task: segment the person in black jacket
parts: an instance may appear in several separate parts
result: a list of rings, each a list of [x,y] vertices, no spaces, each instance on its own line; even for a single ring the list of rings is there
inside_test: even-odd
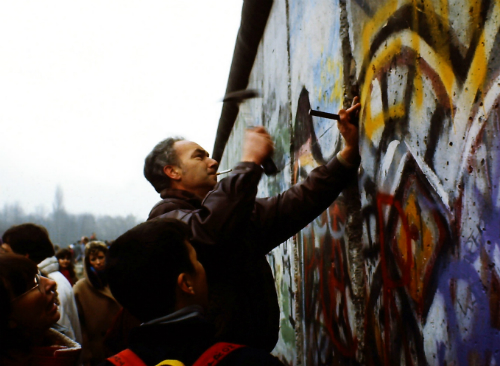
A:
[[[145,159],[144,175],[161,195],[162,200],[154,206],[149,215],[149,219],[160,216],[180,219],[188,224],[192,232],[191,241],[206,269],[210,293],[208,318],[216,324],[218,337],[226,341],[251,345],[271,351],[277,342],[279,330],[279,309],[273,275],[265,257],[268,252],[294,235],[324,211],[336,198],[347,185],[354,183],[360,159],[358,149],[358,128],[351,122],[361,106],[357,102],[352,108],[339,111],[340,119],[338,127],[345,140],[345,147],[328,163],[313,170],[306,179],[275,197],[256,198],[258,184],[262,174],[261,163],[272,154],[273,144],[269,135],[262,126],[246,131],[241,160],[230,175],[217,183],[218,162],[209,157],[208,153],[196,143],[178,138],[169,138],[159,143]]]
[[[187,366],[191,365],[211,347],[217,343],[214,326],[205,319],[204,312],[208,302],[208,289],[204,267],[198,260],[196,251],[189,242],[190,233],[187,225],[179,220],[158,218],[136,226],[118,238],[110,248],[107,257],[106,272],[109,285],[114,297],[134,316],[143,323],[131,331],[127,353],[131,351],[147,365],[156,365],[165,360],[177,360]],[[244,365],[283,366],[280,361],[263,350],[235,345],[218,345],[219,350],[226,348],[235,350],[227,353],[217,366]],[[121,353],[112,357],[102,365],[120,364]]]

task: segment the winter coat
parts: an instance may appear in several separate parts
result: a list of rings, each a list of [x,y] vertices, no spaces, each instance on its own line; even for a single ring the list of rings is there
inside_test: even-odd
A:
[[[60,272],[65,276],[69,283],[73,286],[78,280],[76,277],[72,277],[70,271],[67,269],[65,269],[59,268],[59,272]]]
[[[133,329],[131,333],[129,349],[133,351],[147,366],[154,366],[165,360],[178,360],[186,366],[190,366],[210,347],[216,343],[214,326],[207,322],[197,306],[191,306],[163,318],[146,323],[137,328]],[[248,347],[244,347],[236,350],[227,355],[217,366],[284,366],[279,360],[262,350]],[[107,361],[99,366],[111,366],[111,362]]]
[[[80,322],[76,303],[73,289],[71,285],[63,274],[59,272],[59,264],[56,256],[47,258],[38,264],[38,268],[50,278],[57,283],[57,290],[59,302],[60,302],[59,309],[61,316],[57,323],[67,329],[66,335],[80,344],[82,343],[82,336]]]
[[[85,270],[85,278],[79,280],[73,287],[80,317],[82,329],[83,341],[83,359],[84,365],[94,365],[104,360],[105,358],[111,356],[104,345],[104,340],[108,329],[112,326],[121,307],[112,295],[108,285],[102,289],[98,289],[94,287],[88,278]]]

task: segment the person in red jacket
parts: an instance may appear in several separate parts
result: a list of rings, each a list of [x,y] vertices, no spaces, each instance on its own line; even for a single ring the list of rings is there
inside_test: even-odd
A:
[[[185,366],[197,365],[229,366],[233,365],[262,366],[283,366],[279,360],[262,350],[235,344],[219,343],[215,335],[215,327],[205,319],[204,313],[208,303],[208,289],[205,270],[189,240],[190,234],[188,226],[183,222],[173,219],[163,219],[159,218],[139,225],[119,237],[110,248],[107,256],[106,273],[111,291],[116,299],[134,316],[143,323],[132,330],[129,339],[129,349],[109,358],[103,365],[133,365],[126,360],[139,358],[143,365],[157,365],[166,360],[174,360],[182,362]],[[220,362],[212,362],[214,357]],[[133,364],[140,366],[140,362]]]
[[[66,278],[70,283],[73,287],[78,280],[75,272],[74,267],[72,256],[72,252],[66,248],[64,248],[57,251],[56,255],[59,265],[59,270]]]

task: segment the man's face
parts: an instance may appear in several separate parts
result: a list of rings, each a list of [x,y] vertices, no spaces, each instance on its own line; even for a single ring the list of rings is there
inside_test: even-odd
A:
[[[57,306],[58,302],[55,282],[49,278],[38,276],[32,282],[28,283],[28,290],[16,298],[12,299],[13,305],[13,310],[10,317],[15,323],[20,330],[34,332],[46,331],[50,326],[59,320],[60,316]]]
[[[181,177],[181,183],[184,189],[196,193],[204,192],[203,197],[208,191],[212,190],[217,182],[216,171],[217,173],[218,164],[215,160],[210,158],[208,153],[202,147],[195,143],[190,141],[182,140],[174,143],[174,148],[178,158]]]

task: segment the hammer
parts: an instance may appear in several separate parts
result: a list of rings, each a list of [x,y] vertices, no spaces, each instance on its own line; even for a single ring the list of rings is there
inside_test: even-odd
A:
[[[257,98],[255,97],[260,97],[260,91],[253,89],[246,89],[227,93],[224,97],[222,101],[225,102],[241,103],[248,99]],[[267,157],[262,163],[262,167],[265,174],[269,176],[277,174],[278,170],[274,162],[271,157]]]

